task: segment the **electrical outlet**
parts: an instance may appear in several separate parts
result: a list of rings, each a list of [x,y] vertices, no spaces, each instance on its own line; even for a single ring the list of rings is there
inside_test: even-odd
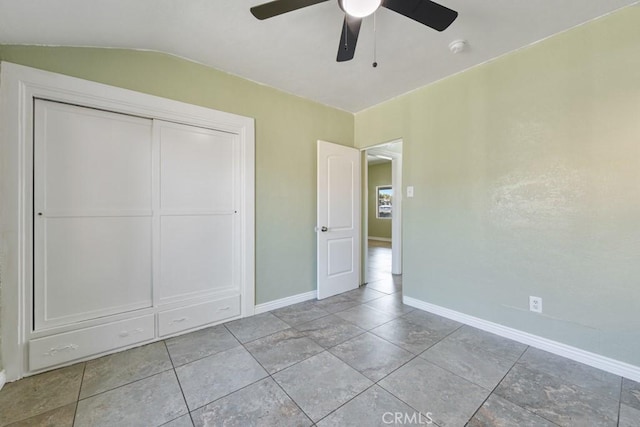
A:
[[[540,313],[542,313],[542,298],[540,297],[530,296],[529,299],[529,307],[530,311]]]

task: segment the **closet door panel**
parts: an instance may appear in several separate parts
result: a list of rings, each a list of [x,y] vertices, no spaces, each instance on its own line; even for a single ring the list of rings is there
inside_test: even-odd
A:
[[[34,331],[152,306],[152,120],[37,99],[35,104],[34,133],[34,282],[33,290]]]
[[[38,101],[39,137],[36,152],[38,162],[36,166],[41,178],[38,182],[44,204],[43,208],[49,212],[79,215],[90,213],[113,213],[118,214],[145,211],[149,214],[151,207],[151,120],[45,101]]]
[[[42,314],[42,323],[37,326],[64,324],[151,306],[151,219],[144,217],[120,218],[55,218],[46,220],[44,260],[45,270],[42,298],[38,299],[37,312]]]
[[[211,130],[173,124],[163,124],[160,129],[161,135],[160,143],[161,157],[161,209],[172,211],[203,211],[230,212],[234,210],[235,173],[237,169],[237,146],[234,135]]]
[[[240,290],[237,283],[239,230],[236,221],[236,196],[239,192],[239,149],[236,135],[219,131],[159,121],[155,121],[160,156],[159,163],[159,187],[160,191],[159,216],[160,241],[159,302],[163,304],[201,296],[229,295]]]
[[[177,295],[186,296],[196,294],[234,289],[234,265],[233,216],[229,215],[212,216],[166,216],[162,218],[161,237],[162,244],[161,261],[161,281],[160,296],[161,300]]]

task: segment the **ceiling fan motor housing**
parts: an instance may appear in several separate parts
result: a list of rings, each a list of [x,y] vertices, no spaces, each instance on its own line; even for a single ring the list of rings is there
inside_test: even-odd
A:
[[[370,15],[374,13],[380,6],[382,2],[381,0],[338,0],[339,7],[347,14],[353,17],[362,18]]]

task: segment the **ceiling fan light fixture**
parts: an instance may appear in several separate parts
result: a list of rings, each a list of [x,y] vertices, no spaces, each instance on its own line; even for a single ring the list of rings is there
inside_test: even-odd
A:
[[[363,18],[372,14],[379,8],[381,4],[381,0],[339,0],[339,3],[342,10],[349,15],[356,18]]]

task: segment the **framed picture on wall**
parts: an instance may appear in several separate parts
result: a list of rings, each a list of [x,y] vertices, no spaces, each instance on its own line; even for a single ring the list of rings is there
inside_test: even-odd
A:
[[[383,186],[377,186],[376,189],[377,197],[376,201],[377,207],[376,212],[377,218],[382,219],[392,219],[392,205],[393,191],[391,185],[385,185]]]

